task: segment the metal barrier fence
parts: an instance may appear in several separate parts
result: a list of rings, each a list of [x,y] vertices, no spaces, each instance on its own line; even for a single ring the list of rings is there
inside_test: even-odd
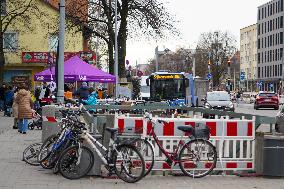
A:
[[[155,127],[155,132],[165,149],[173,152],[182,136],[182,139],[186,139],[183,132],[177,129],[177,126],[186,125],[192,125],[193,127],[197,124],[202,123],[209,127],[211,136],[210,140],[216,148],[218,156],[217,166],[215,170],[254,170],[255,154],[255,119],[249,120],[243,119],[239,120],[221,119],[202,119],[196,118],[158,118],[168,122],[169,123],[162,126]],[[140,134],[146,136],[151,128],[151,124],[141,117],[132,117],[115,114],[115,127],[119,128],[119,133]],[[170,167],[164,162],[165,156],[160,151],[158,145],[153,142],[155,154],[155,164],[152,170],[179,170],[179,166]]]

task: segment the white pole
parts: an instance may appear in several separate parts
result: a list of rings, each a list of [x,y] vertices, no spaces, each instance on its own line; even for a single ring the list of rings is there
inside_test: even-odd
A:
[[[64,103],[64,50],[65,32],[65,0],[60,0],[60,8],[59,6],[60,12],[60,16],[59,35],[59,49],[58,68],[58,79],[57,83],[58,87],[57,100],[58,103]]]
[[[115,75],[116,79],[115,92],[115,97],[118,98],[118,82],[119,78],[118,73],[118,43],[117,39],[118,31],[117,33],[118,28],[117,17],[117,0],[115,0]]]

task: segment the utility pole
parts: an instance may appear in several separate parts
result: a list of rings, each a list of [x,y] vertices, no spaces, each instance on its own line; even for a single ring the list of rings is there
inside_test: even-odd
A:
[[[58,74],[57,91],[57,102],[60,103],[64,103],[64,51],[65,33],[65,0],[60,0],[59,11],[60,9],[60,16],[59,35],[59,47],[58,70]]]
[[[119,78],[118,73],[118,40],[117,42],[118,30],[117,32],[118,28],[118,24],[117,21],[118,23],[117,16],[117,0],[115,0],[115,74],[116,80],[115,93],[115,97],[118,98],[118,82]]]
[[[195,53],[193,56],[193,65],[192,69],[193,77],[197,76],[196,75],[196,71],[195,66],[196,68],[196,64]]]
[[[230,82],[231,77],[231,73],[230,66],[231,62],[229,58],[228,59],[227,63],[228,67],[228,84],[227,82],[228,86],[228,92],[230,92],[231,88],[231,80]]]

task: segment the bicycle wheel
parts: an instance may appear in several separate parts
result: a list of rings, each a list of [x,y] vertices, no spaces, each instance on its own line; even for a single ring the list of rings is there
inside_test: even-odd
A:
[[[194,178],[199,178],[203,177],[207,175],[215,168],[217,159],[217,153],[215,148],[209,141],[202,139],[197,139],[188,142],[184,145],[180,151],[179,156],[179,165],[183,173],[188,176]]]
[[[117,146],[116,150],[113,151],[112,158],[113,156],[114,169],[117,176],[124,181],[130,183],[134,183],[140,180],[144,177],[145,167],[145,163],[143,157],[139,151],[136,147],[132,145],[123,144],[118,146]]]
[[[35,143],[30,145],[24,150],[23,155],[23,160],[27,163],[31,165],[37,166],[41,164],[38,161],[38,155],[42,145],[42,143]]]
[[[53,145],[57,140],[59,136],[57,134],[53,134],[55,135],[52,135],[45,140],[40,150],[38,157],[38,161],[43,168],[47,169],[51,169],[53,167],[52,163],[55,155],[53,151],[52,152],[52,147]]]
[[[88,148],[84,146],[81,147],[81,153],[79,150],[79,146],[75,145],[77,146],[72,146],[66,149],[62,152],[60,157],[58,161],[58,166],[59,172],[61,172],[62,176],[68,179],[78,179],[86,175],[91,169],[94,163],[94,156],[92,151]]]
[[[154,165],[154,148],[152,144],[146,139],[136,139],[134,142],[134,146],[138,149],[144,159],[145,163],[145,171],[144,176],[147,176],[151,171]]]

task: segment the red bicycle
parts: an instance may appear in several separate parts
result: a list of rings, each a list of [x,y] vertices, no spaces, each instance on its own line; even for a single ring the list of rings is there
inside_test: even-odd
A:
[[[153,124],[149,133],[145,139],[140,138],[135,140],[135,145],[140,151],[144,158],[146,164],[145,168],[145,172],[144,176],[148,175],[152,169],[154,165],[155,159],[154,149],[151,139],[152,141],[152,137],[158,146],[160,151],[167,157],[165,161],[170,167],[173,165],[179,164],[181,171],[186,175],[193,178],[200,178],[205,176],[209,174],[215,168],[217,160],[217,154],[215,146],[208,140],[210,136],[210,130],[204,124],[204,128],[197,129],[189,125],[183,126],[178,126],[178,129],[184,132],[188,137],[186,141],[181,138],[178,144],[176,149],[172,152],[167,151],[159,140],[154,130],[157,125],[157,123],[162,124],[167,124],[167,122],[163,120],[153,120],[148,113],[144,117]]]

